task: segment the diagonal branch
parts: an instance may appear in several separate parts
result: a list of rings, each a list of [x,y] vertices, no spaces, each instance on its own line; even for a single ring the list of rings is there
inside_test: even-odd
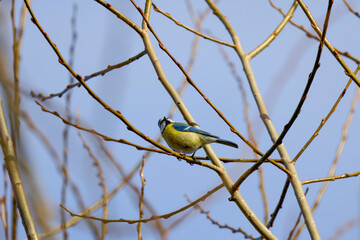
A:
[[[348,75],[360,88],[360,81],[343,60],[339,54],[329,41],[325,38],[324,42],[327,47],[332,54],[333,54],[336,59],[344,69],[345,70],[345,74]],[[319,37],[323,37],[321,36],[325,34],[321,32],[321,31],[315,20],[312,16],[308,8],[304,3],[302,0],[297,0],[299,4],[308,18],[313,28],[319,36]]]
[[[170,14],[163,11],[159,8],[153,3],[152,5],[153,5],[155,11],[160,13],[165,16],[171,20],[176,24],[193,33],[208,40],[224,45],[230,47],[234,47],[234,45],[214,38],[204,34],[185,25],[180,22],[170,15]]]
[[[296,0],[295,0],[293,4],[286,15],[284,15],[284,18],[271,35],[262,43],[249,53],[248,54],[249,58],[251,59],[253,58],[270,44],[277,36],[283,29],[290,20],[291,19],[296,8],[298,4]]]

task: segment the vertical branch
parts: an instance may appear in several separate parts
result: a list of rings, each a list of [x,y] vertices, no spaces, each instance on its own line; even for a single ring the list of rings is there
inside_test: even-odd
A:
[[[139,219],[142,220],[144,215],[143,211],[144,197],[144,189],[145,185],[144,170],[145,162],[146,158],[144,157],[143,157],[140,171],[141,185],[140,197],[139,204]],[[140,221],[137,226],[138,236],[138,240],[142,240],[143,239],[141,233],[141,228],[142,224]]]
[[[271,217],[267,225],[268,229],[269,228],[273,227],[273,224],[278,213],[282,207],[282,205],[284,201],[286,194],[290,184],[290,181],[288,177],[285,183],[277,205],[276,205],[275,209],[271,215],[270,215]]]
[[[18,214],[16,206],[16,201],[15,197],[12,196],[12,216],[11,231],[11,235],[12,239],[16,239],[17,233],[17,224]]]
[[[20,54],[19,49],[20,51],[20,41],[18,37],[18,33],[15,21],[15,0],[12,0],[11,17],[12,26],[13,30],[13,69],[14,85],[13,100],[9,101],[11,109],[13,109],[11,117],[11,121],[12,137],[14,140],[14,144],[15,148],[18,143],[20,138],[19,127],[20,123],[19,122],[20,95],[19,94],[19,70]]]
[[[99,180],[99,184],[97,184],[101,187],[103,194],[102,193],[103,206],[103,214],[101,218],[106,219],[108,215],[108,209],[109,195],[107,192],[107,187],[105,181],[104,173],[100,164],[100,162],[96,157],[92,151],[90,147],[86,142],[80,131],[81,130],[78,130],[78,134],[80,139],[81,139],[83,146],[86,150],[88,152],[89,156],[92,160],[92,162],[97,171],[96,178],[97,176]],[[102,221],[101,226],[101,235],[99,239],[104,240],[107,233],[106,223]]]
[[[7,125],[2,103],[2,101],[0,98],[0,141],[4,156],[5,156],[5,165],[8,172],[9,176],[16,199],[18,208],[20,213],[25,230],[27,234],[27,238],[31,240],[37,240],[39,239],[34,220],[32,217],[20,175],[17,164],[17,158],[13,142],[11,139]]]
[[[269,208],[266,191],[265,184],[264,176],[264,172],[262,168],[263,167],[259,167],[258,171],[259,177],[259,187],[262,198],[264,210],[264,223],[268,224]]]
[[[54,146],[51,143],[45,134],[41,130],[34,122],[30,117],[30,115],[22,111],[21,114],[22,120],[24,120],[28,127],[34,134],[44,146],[47,150],[57,169],[64,179],[66,174],[67,178],[69,187],[72,192],[74,198],[75,198],[80,209],[85,209],[86,205],[84,199],[81,194],[80,190],[73,178],[71,176],[67,168],[63,168],[63,163],[61,158]],[[95,224],[93,221],[87,220],[87,224],[89,225],[95,236],[100,236],[98,232]],[[50,229],[50,226],[44,226],[44,223],[41,222],[42,219],[37,218],[39,223],[43,231]],[[42,200],[37,199],[38,203],[43,209],[45,202]],[[41,214],[40,212],[41,217],[46,217],[42,220],[47,222],[47,217],[42,210]]]
[[[68,168],[68,161],[69,139],[69,126],[65,124],[63,132],[63,160],[62,169],[64,176],[63,182],[61,190],[61,201],[60,201],[62,205],[66,205],[67,190],[69,178],[68,180],[68,171],[64,170]],[[71,20],[72,38],[69,53],[69,63],[70,67],[73,67],[74,57],[76,42],[77,38],[76,25],[77,5],[75,3],[73,6],[73,14]],[[71,109],[71,92],[66,95],[65,104],[65,113],[68,120],[71,121],[72,117],[70,109]],[[63,239],[66,240],[67,238],[67,230],[65,226],[66,222],[65,211],[60,207],[61,222],[63,227]],[[72,84],[74,81],[73,77],[70,74],[69,79],[69,84]]]
[[[3,224],[4,231],[6,239],[6,240],[10,240],[8,216],[8,211],[6,206],[8,193],[8,183],[5,165],[3,165],[3,188],[4,193],[3,197],[0,198],[0,217]]]
[[[7,98],[10,111],[10,121],[12,140],[13,138],[14,151],[16,152],[17,147],[19,147],[20,139],[20,86],[19,79],[20,57],[20,50],[25,22],[25,17],[27,12],[24,3],[21,11],[20,21],[20,25],[17,29],[15,18],[15,0],[12,0],[11,13],[10,11],[13,34],[13,48],[12,46],[13,54],[13,76],[14,80],[13,89],[13,94],[10,90],[8,93],[8,98]],[[12,204],[12,238],[16,240],[17,232],[17,223],[18,215],[16,205],[16,200],[13,195]],[[29,4],[32,2],[29,0]]]

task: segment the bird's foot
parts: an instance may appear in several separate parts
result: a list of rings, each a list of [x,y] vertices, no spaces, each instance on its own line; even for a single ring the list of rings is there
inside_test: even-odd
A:
[[[186,160],[186,162],[192,166],[193,164],[194,166],[194,162],[195,160],[196,162],[195,158],[194,161],[189,161],[191,160]]]
[[[180,161],[186,157],[186,155],[184,153],[180,152],[178,153],[183,157],[178,157],[176,158]]]
[[[186,155],[184,153],[180,152],[179,154],[183,157],[177,157],[177,158],[179,161],[184,160],[191,165],[194,165],[194,161],[196,161],[196,157],[195,159],[194,154],[190,157],[194,160],[192,161],[184,159],[186,158]]]
[[[195,153],[195,151],[191,156],[191,158],[194,160],[192,161],[187,160],[187,164],[188,162],[191,166],[194,165],[194,162],[197,161],[195,157],[194,158]]]

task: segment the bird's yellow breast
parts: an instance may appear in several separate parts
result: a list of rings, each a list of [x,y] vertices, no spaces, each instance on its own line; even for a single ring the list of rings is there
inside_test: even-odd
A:
[[[172,126],[175,123],[171,123],[166,126],[162,134],[162,136],[170,147],[174,150],[178,152],[181,152],[187,154],[192,153],[198,149],[204,146],[206,143],[205,141],[199,134],[191,132],[184,132],[175,130]]]

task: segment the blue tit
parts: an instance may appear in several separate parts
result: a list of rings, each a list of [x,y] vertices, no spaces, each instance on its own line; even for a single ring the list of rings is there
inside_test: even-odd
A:
[[[214,142],[230,146],[238,149],[238,145],[236,143],[226,140],[222,139],[207,132],[203,131],[199,129],[186,124],[182,123],[175,122],[168,118],[164,117],[158,121],[158,125],[161,131],[162,136],[170,147],[172,149],[175,151],[187,154],[193,153],[192,156],[193,157],[196,151],[201,148],[205,145]]]

